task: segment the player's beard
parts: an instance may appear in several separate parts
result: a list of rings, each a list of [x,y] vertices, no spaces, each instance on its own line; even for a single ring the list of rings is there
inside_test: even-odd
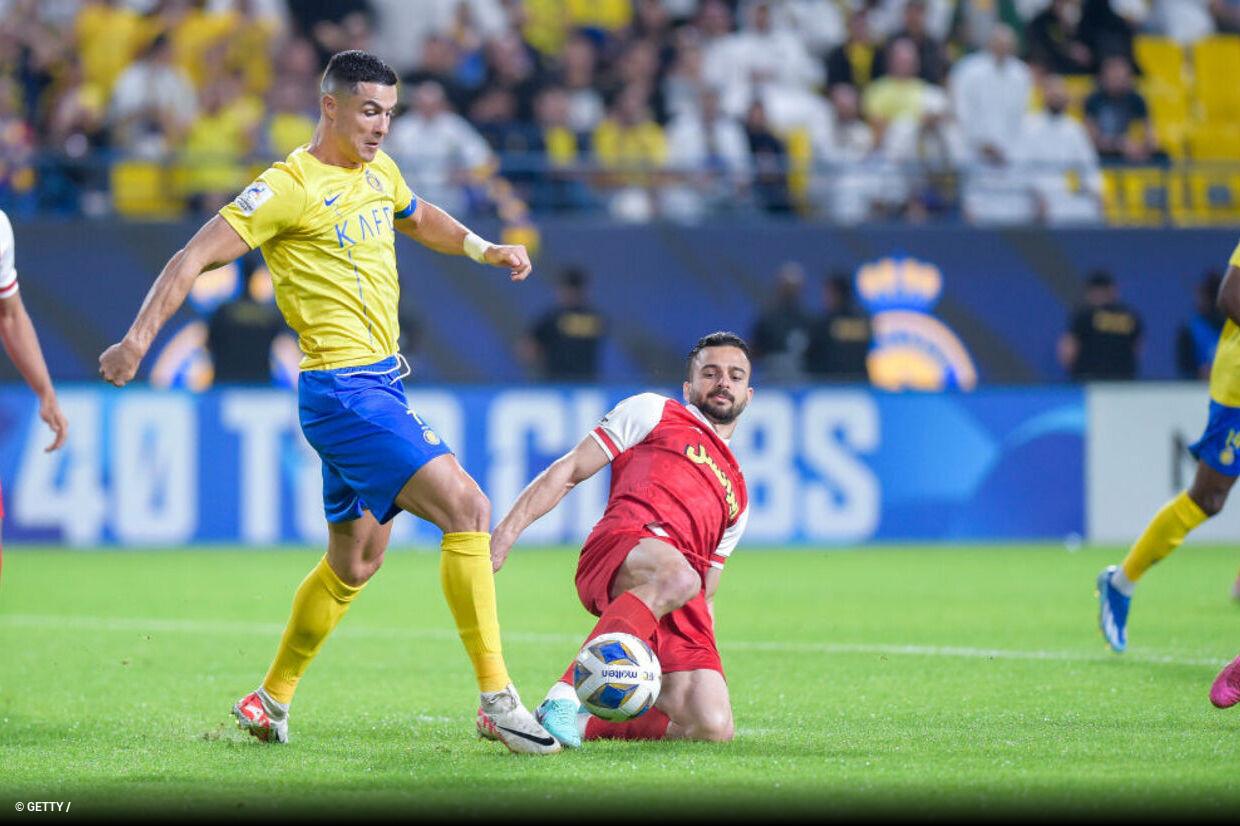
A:
[[[747,405],[747,398],[736,399],[731,393],[724,390],[723,394],[715,393],[710,395],[699,394],[690,401],[712,421],[717,424],[730,424],[741,414]],[[718,397],[718,402],[714,399]]]

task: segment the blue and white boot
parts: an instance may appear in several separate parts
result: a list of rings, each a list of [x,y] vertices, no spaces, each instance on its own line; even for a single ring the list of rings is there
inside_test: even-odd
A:
[[[581,708],[578,698],[572,688],[563,682],[557,682],[549,692],[547,698],[535,709],[535,717],[545,730],[551,734],[564,748],[579,748],[582,744],[582,734],[580,722]]]
[[[1096,582],[1097,589],[1096,594],[1099,599],[1099,629],[1107,644],[1116,653],[1122,653],[1126,647],[1126,624],[1132,595],[1123,593],[1113,582],[1113,576],[1120,566],[1111,565],[1098,575]]]

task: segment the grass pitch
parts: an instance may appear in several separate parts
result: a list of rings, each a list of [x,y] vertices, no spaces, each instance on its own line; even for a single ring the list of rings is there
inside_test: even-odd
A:
[[[394,551],[312,666],[294,703],[288,747],[265,747],[236,731],[227,710],[261,680],[283,626],[293,591],[321,550],[77,552],[6,548],[0,594],[0,820],[56,816],[16,812],[17,803],[61,800],[77,818],[228,816],[333,820],[368,814],[421,820],[590,819],[814,819],[863,816],[1233,816],[1240,804],[1240,708],[1219,712],[1208,703],[1208,686],[1220,667],[1240,650],[1240,608],[1227,597],[1240,555],[1232,549],[1188,546],[1146,576],[1134,601],[1128,653],[1112,655],[1097,636],[1093,577],[1123,551],[1042,546],[896,547],[830,552],[744,550],[729,561],[717,601],[718,629],[738,727],[732,744],[599,742],[549,758],[522,758],[474,737],[475,684],[439,588],[437,553]],[[534,707],[593,623],[576,601],[571,550],[517,550],[499,577],[501,619],[509,667],[527,705]]]

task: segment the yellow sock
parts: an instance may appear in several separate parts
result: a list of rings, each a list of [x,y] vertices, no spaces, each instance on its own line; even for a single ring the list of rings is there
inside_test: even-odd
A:
[[[1154,564],[1175,550],[1182,542],[1188,533],[1207,519],[1207,515],[1184,491],[1163,506],[1152,519],[1143,533],[1134,544],[1122,564],[1125,575],[1134,583]]]
[[[487,692],[501,690],[511,682],[502,655],[493,575],[489,549],[490,534],[483,532],[452,532],[443,534],[441,560],[441,581],[444,593],[453,615],[463,644],[474,666],[480,691]]]
[[[353,587],[344,583],[329,566],[325,555],[302,582],[294,596],[292,611],[274,660],[263,682],[263,688],[275,699],[286,704],[290,702],[300,678],[326,639],[342,618],[352,601],[364,586]]]

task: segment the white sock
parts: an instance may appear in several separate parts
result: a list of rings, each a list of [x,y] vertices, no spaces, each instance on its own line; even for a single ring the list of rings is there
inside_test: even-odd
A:
[[[287,717],[289,709],[289,705],[275,700],[261,685],[256,692],[263,704],[266,714],[273,720],[278,721]]]
[[[1136,583],[1129,580],[1122,566],[1118,566],[1111,575],[1110,582],[1119,592],[1127,597],[1131,597],[1135,591]]]
[[[546,700],[556,700],[561,699],[579,702],[575,689],[570,685],[562,681],[556,681],[549,690],[546,696]]]

